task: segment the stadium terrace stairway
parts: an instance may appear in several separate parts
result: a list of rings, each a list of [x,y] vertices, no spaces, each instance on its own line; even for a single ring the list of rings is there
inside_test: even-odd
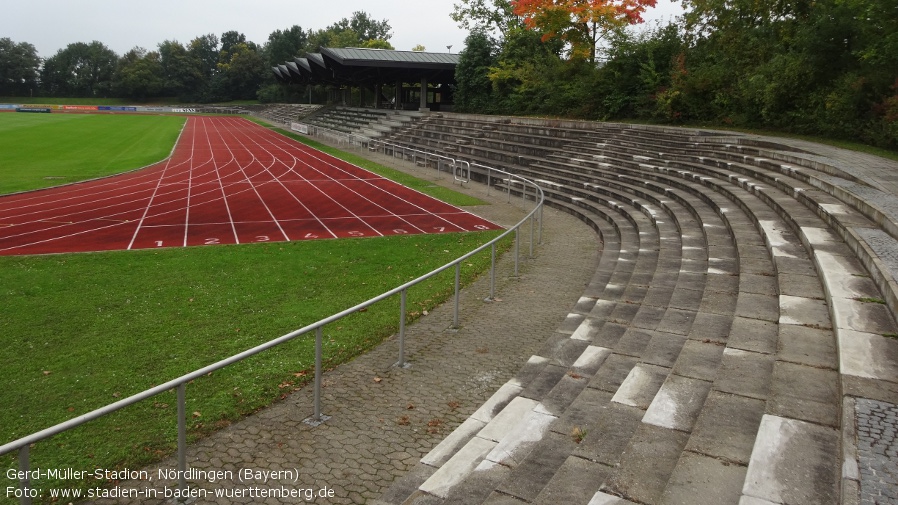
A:
[[[601,258],[594,275],[564,321],[527,365],[385,493],[378,504],[486,503],[491,504],[743,504],[897,503],[898,461],[894,431],[898,381],[898,163],[803,142],[718,132],[658,127],[431,114],[387,139],[397,144],[429,150],[471,162],[471,180],[488,180],[476,164],[496,166],[540,183],[550,204],[587,222],[602,239]],[[877,455],[871,452],[871,426],[886,417],[892,422],[891,448]],[[514,181],[491,179],[489,183],[510,196],[528,197]]]
[[[324,107],[312,114],[304,118],[304,122],[344,133],[361,135],[371,138],[376,138],[398,129],[407,128],[412,121],[420,118],[424,114],[416,111],[397,111],[386,109],[359,108],[342,106],[334,106],[332,107]]]
[[[261,117],[267,120],[288,125],[291,123],[299,120],[317,112],[322,107],[319,105],[293,104],[274,104],[276,105],[265,106],[260,110],[254,111]]]

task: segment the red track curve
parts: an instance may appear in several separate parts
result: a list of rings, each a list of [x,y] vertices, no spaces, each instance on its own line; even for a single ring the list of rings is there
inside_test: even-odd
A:
[[[165,161],[138,171],[93,181],[0,197],[0,255],[38,254],[330,238],[469,231],[501,228],[493,223],[306,146],[240,117],[189,117],[171,156]]]

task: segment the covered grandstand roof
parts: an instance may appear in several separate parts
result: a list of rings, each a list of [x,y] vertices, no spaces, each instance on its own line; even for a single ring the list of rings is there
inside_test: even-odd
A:
[[[424,77],[431,84],[450,84],[455,82],[454,74],[459,58],[458,54],[357,48],[321,48],[319,53],[309,53],[290,62],[272,68],[274,75],[283,82],[342,85],[357,86],[361,85],[390,84],[400,81],[409,83],[418,82]]]

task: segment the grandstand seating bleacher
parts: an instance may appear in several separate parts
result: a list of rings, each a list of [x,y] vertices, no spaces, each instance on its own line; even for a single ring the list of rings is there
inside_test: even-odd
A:
[[[383,503],[856,503],[859,486],[854,410],[856,398],[894,402],[898,399],[898,262],[898,219],[894,193],[882,184],[885,179],[859,166],[837,163],[790,143],[722,132],[646,126],[429,113],[385,137],[391,142],[503,169],[540,183],[550,204],[585,220],[602,238],[601,262],[565,321],[520,373],[386,493]],[[506,180],[490,180],[498,189],[522,196],[522,187]],[[472,165],[471,178],[486,181],[486,174]]]

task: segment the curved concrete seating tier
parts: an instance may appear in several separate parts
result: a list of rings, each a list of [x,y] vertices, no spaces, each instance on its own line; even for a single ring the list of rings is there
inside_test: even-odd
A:
[[[451,115],[432,115],[389,138],[396,143],[445,152],[448,156],[499,167],[540,182],[550,204],[585,220],[600,236],[603,249],[598,267],[566,319],[525,367],[383,496],[382,503],[405,503],[760,504],[856,503],[889,485],[866,480],[870,458],[858,441],[858,421],[865,423],[866,402],[898,403],[898,242],[898,193],[885,172],[838,156],[820,156],[814,145],[718,132],[643,126]],[[491,184],[515,197],[530,197],[515,182],[493,179]],[[474,167],[470,178],[485,181],[487,176]],[[898,469],[896,456],[882,456]]]
[[[375,138],[406,126],[415,119],[420,118],[422,113],[414,111],[397,111],[385,109],[376,109],[341,106],[334,106],[330,107],[324,107],[315,113],[305,118],[304,122],[344,133],[352,133],[362,135],[371,138]]]
[[[320,105],[300,104],[273,104],[264,107],[255,113],[266,119],[279,123],[288,125],[318,111],[321,107]]]

